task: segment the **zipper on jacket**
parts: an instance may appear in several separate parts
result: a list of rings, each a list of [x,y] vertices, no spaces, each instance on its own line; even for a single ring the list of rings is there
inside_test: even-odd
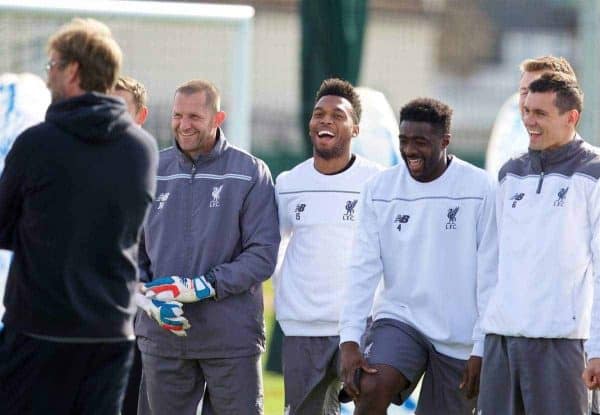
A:
[[[540,156],[540,176],[536,193],[539,194],[541,193],[544,177],[544,172],[543,159],[541,153]]]
[[[542,187],[544,176],[544,171],[541,171],[537,189],[536,193],[539,194],[540,194]]]
[[[194,164],[192,164],[191,175],[190,179],[190,183],[192,183],[193,180],[195,175],[196,169],[196,165]]]

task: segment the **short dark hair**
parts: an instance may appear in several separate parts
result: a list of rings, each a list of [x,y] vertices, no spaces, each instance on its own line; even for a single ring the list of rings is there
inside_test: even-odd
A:
[[[357,125],[360,121],[362,109],[359,95],[355,90],[352,84],[344,80],[337,78],[330,78],[323,81],[316,95],[315,103],[324,96],[332,95],[347,99],[350,102],[353,109],[353,120]]]
[[[583,93],[574,77],[561,73],[546,73],[529,85],[529,92],[536,93],[552,92],[556,93],[554,105],[558,108],[560,115],[575,108],[580,114],[583,109]]]
[[[405,121],[425,122],[431,124],[444,134],[450,134],[451,120],[453,111],[449,106],[440,101],[430,98],[418,98],[411,101],[401,108],[400,113],[400,122]]]

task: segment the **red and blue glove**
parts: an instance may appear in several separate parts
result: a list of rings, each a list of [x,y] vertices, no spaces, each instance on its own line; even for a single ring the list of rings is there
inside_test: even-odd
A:
[[[213,297],[217,294],[214,287],[214,276],[212,283],[208,281],[212,278],[204,276],[190,278],[174,276],[160,278],[147,283],[142,286],[142,291],[148,296],[164,301],[169,301],[173,300],[185,303],[190,303],[199,301]]]
[[[144,310],[148,316],[152,318],[164,329],[169,331],[178,336],[185,336],[187,335],[185,330],[189,329],[191,326],[188,321],[183,315],[182,304],[176,301],[162,301],[154,298],[150,298],[138,293],[135,293],[134,298],[136,305]]]

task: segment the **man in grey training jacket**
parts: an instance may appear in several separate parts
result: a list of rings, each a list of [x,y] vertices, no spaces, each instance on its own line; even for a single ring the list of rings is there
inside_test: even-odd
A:
[[[143,313],[135,325],[139,347],[142,353],[143,375],[138,414],[195,414],[199,402],[203,397],[203,414],[263,414],[263,399],[260,357],[264,344],[262,282],[271,276],[275,266],[279,241],[279,231],[273,183],[269,169],[264,162],[228,143],[220,127],[226,116],[220,109],[219,91],[209,81],[193,80],[180,86],[175,92],[171,124],[175,140],[174,146],[161,152],[157,180],[157,195],[144,228],[140,258],[141,279],[148,281],[143,291],[157,299],[183,303],[183,310],[191,326],[184,335],[173,335],[178,330],[165,330]]]
[[[583,95],[575,79],[562,73],[548,73],[531,83],[523,107],[522,119],[529,136],[529,152],[507,162],[500,170],[498,191],[496,200],[499,250],[499,271],[496,280],[479,280],[479,300],[484,311],[481,326],[486,335],[482,370],[478,413],[515,415],[534,414],[563,415],[585,415],[589,413],[588,394],[581,377],[586,365],[586,356],[593,361],[600,356],[598,301],[593,299],[599,273],[600,173],[600,156],[598,149],[586,143],[575,130],[583,107]],[[584,340],[589,338],[588,343],[584,351]]]

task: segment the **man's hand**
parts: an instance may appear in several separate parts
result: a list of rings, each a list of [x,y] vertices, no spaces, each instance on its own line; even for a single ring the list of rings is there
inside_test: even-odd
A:
[[[582,378],[587,388],[591,390],[595,390],[600,389],[600,358],[593,358],[588,361],[588,364],[583,373]]]
[[[182,308],[182,304],[176,301],[163,301],[152,298],[145,297],[144,295],[137,293],[134,296],[136,305],[144,310],[148,316],[152,318],[164,329],[169,331],[178,336],[185,336],[187,335],[185,330],[189,329],[191,326],[186,318],[182,316],[183,312]]]
[[[344,389],[349,396],[355,401],[359,399],[360,389],[360,385],[355,382],[357,371],[363,371],[369,373],[375,373],[378,371],[374,368],[370,367],[360,351],[357,343],[351,341],[342,343],[340,347],[341,351],[340,365],[341,367],[341,375],[344,385]]]
[[[199,301],[207,298],[214,297],[216,293],[214,287],[206,280],[205,276],[190,278],[174,276],[160,278],[147,283],[143,285],[142,290],[147,296],[154,297],[159,300],[166,301],[174,300],[184,303],[190,303]]]
[[[459,388],[462,389],[468,399],[476,398],[479,392],[480,374],[482,362],[482,358],[478,356],[470,356],[466,364],[461,384],[460,384]]]

